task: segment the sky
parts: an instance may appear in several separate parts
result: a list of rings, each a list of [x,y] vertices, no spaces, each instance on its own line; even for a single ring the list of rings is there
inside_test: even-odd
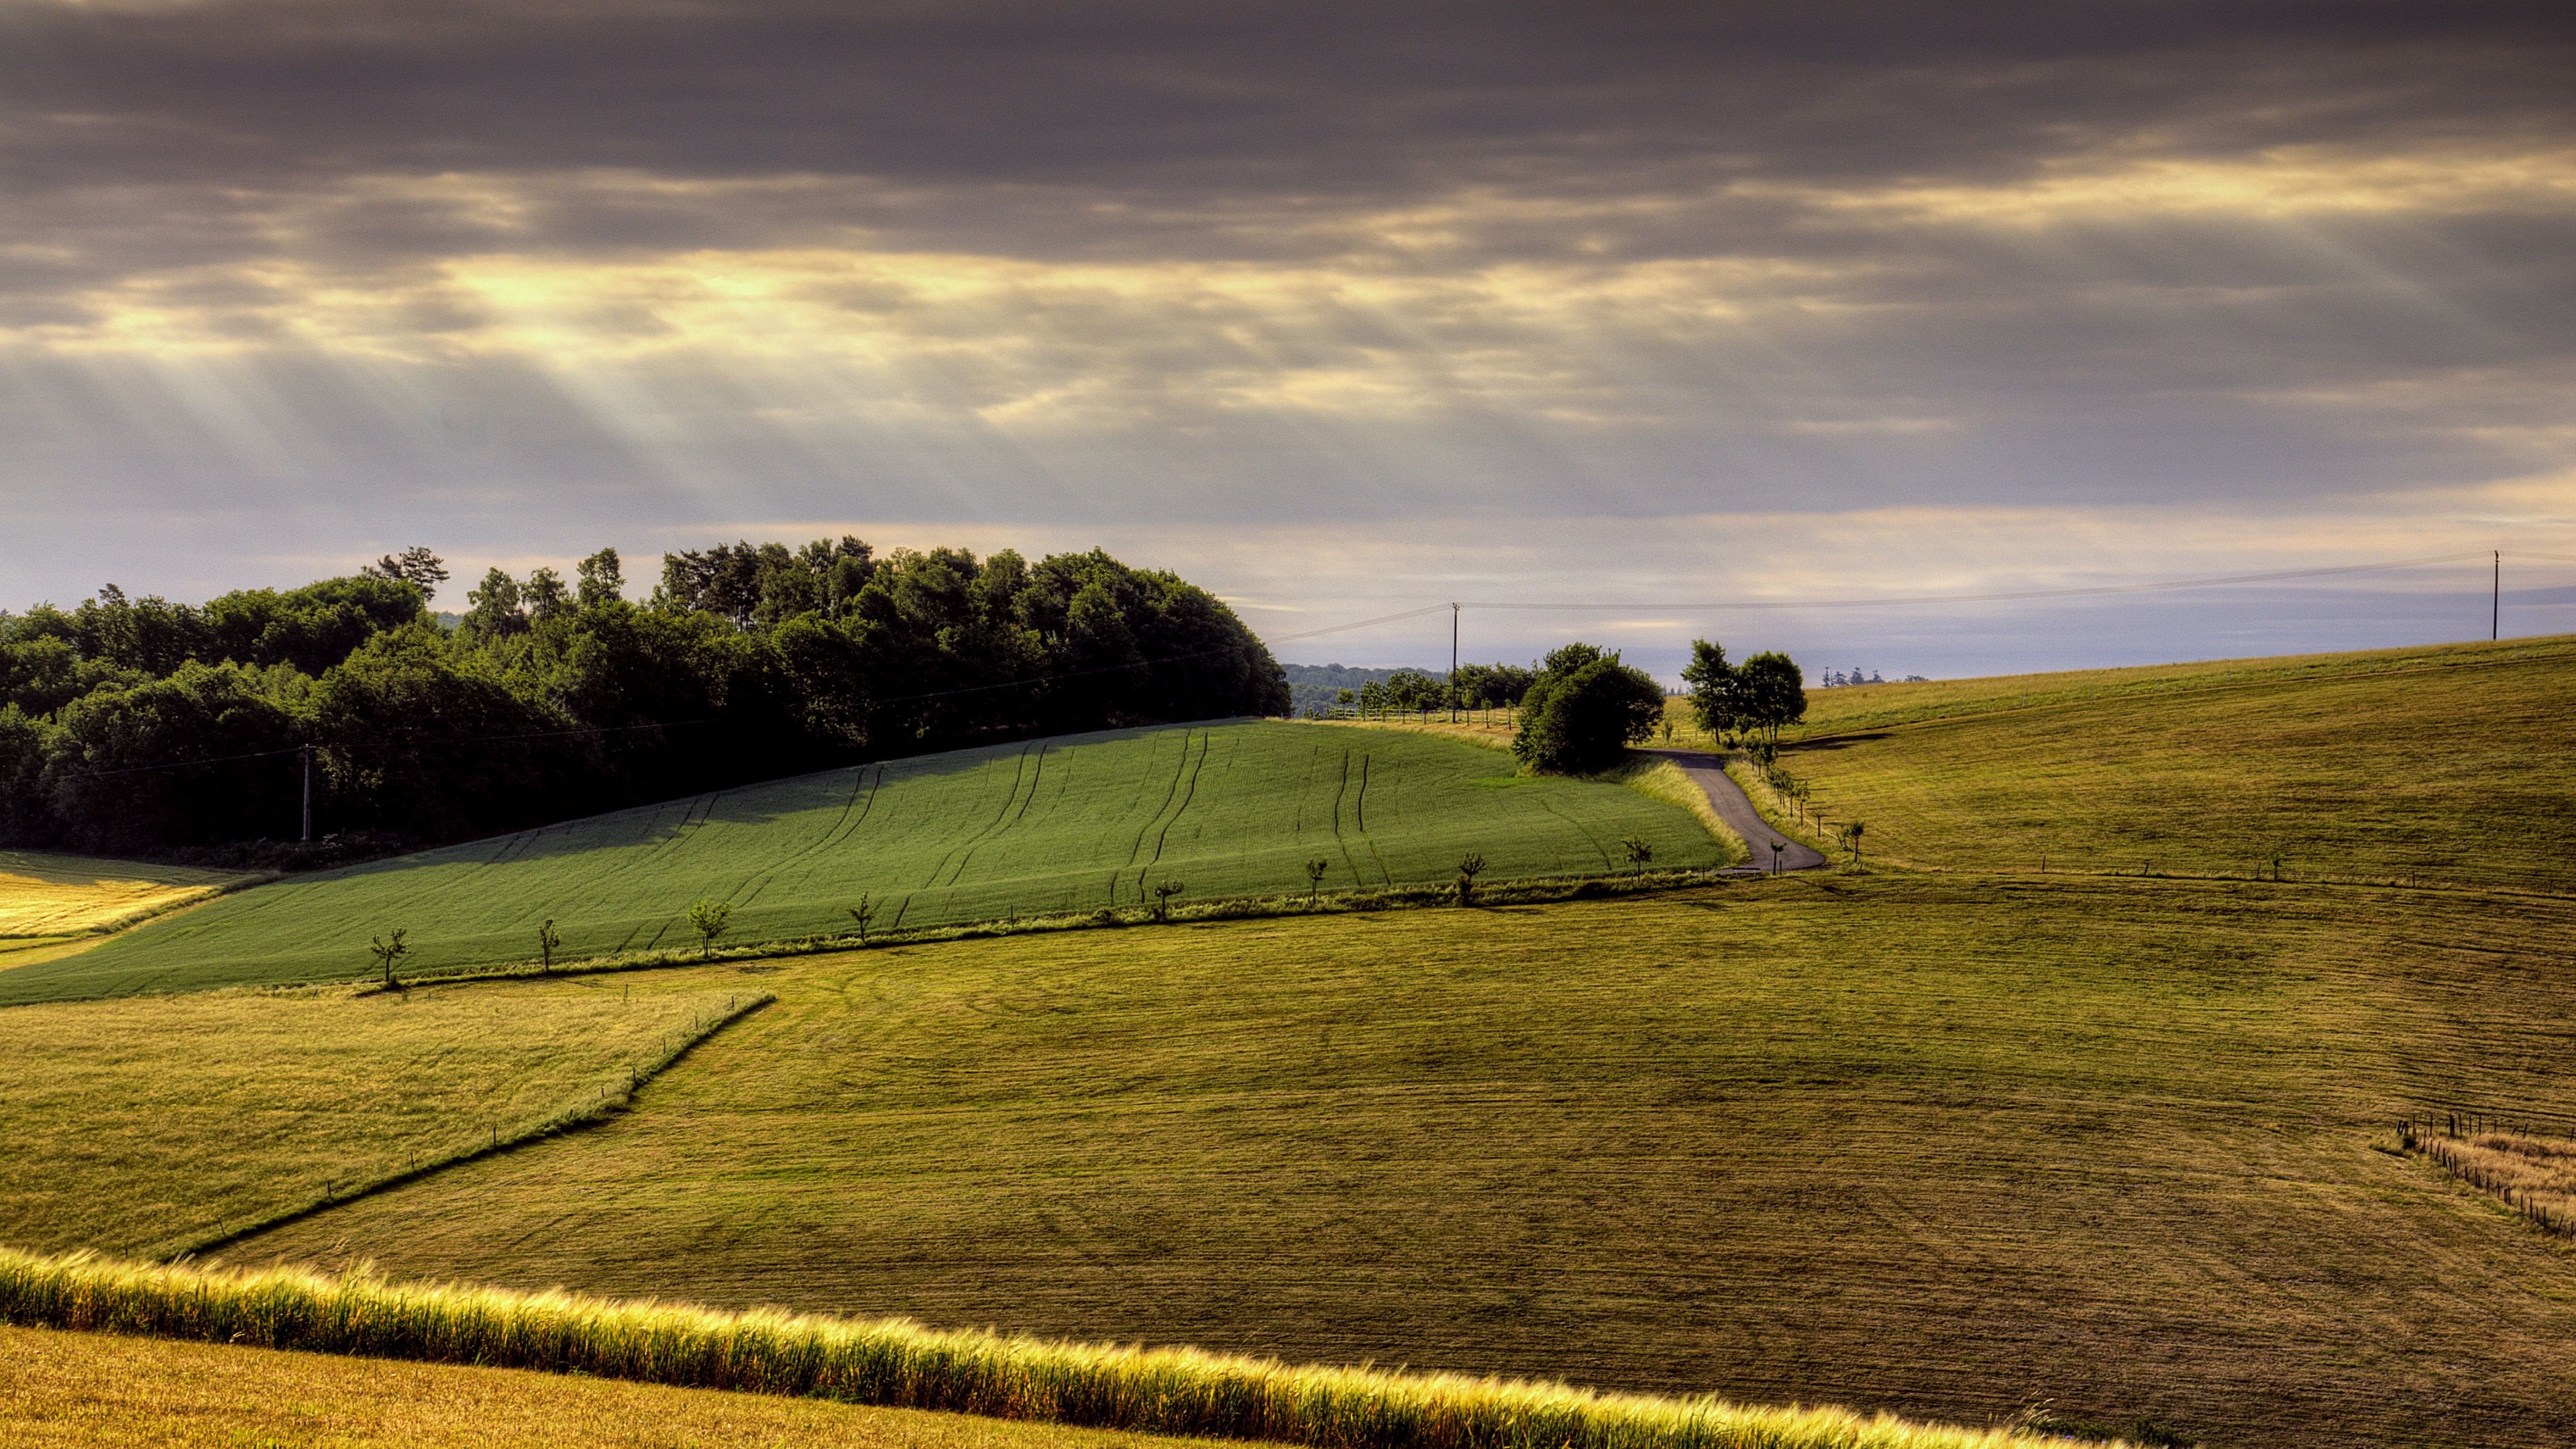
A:
[[[1695,634],[1828,667],[1944,675],[2484,637],[2494,549],[2506,549],[2503,633],[2576,631],[2576,13],[2563,4],[1406,4],[295,0],[0,0],[0,606],[76,601],[106,582],[177,598],[302,581],[423,543],[465,578],[618,548],[648,580],[663,549],[854,532],[880,546],[1108,550],[1210,587],[1294,661],[1445,664],[1448,614],[1314,632],[1459,599],[1469,657],[1519,659],[1582,636],[1670,675]],[[1851,607],[1854,600],[2025,592],[2428,558],[2384,572],[2139,595]]]

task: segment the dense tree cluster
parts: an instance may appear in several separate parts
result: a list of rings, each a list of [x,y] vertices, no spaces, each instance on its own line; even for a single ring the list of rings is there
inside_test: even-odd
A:
[[[470,592],[458,626],[446,630],[426,609],[446,569],[424,549],[389,557],[359,574],[286,591],[244,590],[192,607],[107,589],[74,609],[0,613],[0,840],[132,853],[296,836],[304,749],[310,746],[318,828],[421,842],[453,839],[857,759],[1147,721],[1285,712],[1288,692],[1277,663],[1223,603],[1171,574],[1131,569],[1099,552],[1040,560],[946,549],[878,556],[846,537],[791,548],[744,543],[665,556],[662,581],[644,604],[627,601],[618,556],[607,549],[584,561],[571,582],[542,567],[522,580],[494,568]]]
[[[1585,774],[1600,772],[1619,763],[1629,745],[1646,741],[1663,718],[1665,694],[1661,685],[1645,673],[1621,662],[1619,654],[1574,642],[1549,653],[1521,703],[1521,717],[1513,748],[1523,762],[1549,773]]]
[[[1776,741],[1779,729],[1803,717],[1806,707],[1803,673],[1789,656],[1775,652],[1756,653],[1739,666],[1730,666],[1721,645],[1704,640],[1693,640],[1691,661],[1682,672],[1699,725],[1713,735],[1734,731],[1761,734],[1766,741]]]

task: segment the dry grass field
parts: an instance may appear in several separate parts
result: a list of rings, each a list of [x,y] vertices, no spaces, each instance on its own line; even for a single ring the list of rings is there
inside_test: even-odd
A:
[[[1866,824],[1865,855],[1882,864],[1935,869],[2245,875],[2327,876],[2568,894],[2576,886],[2576,711],[2576,640],[2556,639],[2360,655],[1815,691],[1807,724],[1780,756],[1833,826],[1856,818]]]
[[[633,1071],[648,1070],[746,988],[644,979],[509,983],[362,995],[347,987],[288,992],[232,991],[118,1002],[45,1005],[0,1011],[0,1127],[5,1127],[7,1171],[0,1174],[0,1243],[27,1249],[90,1248],[144,1256],[178,1252],[222,1232],[528,1131],[627,1091]]]
[[[785,1397],[978,1414],[990,1418],[1341,1449],[1746,1449],[2052,1449],[2026,1430],[1915,1423],[1827,1406],[1744,1405],[1711,1398],[1604,1395],[1555,1382],[1408,1374],[1348,1365],[1291,1365],[1272,1358],[928,1329],[904,1320],[871,1321],[453,1285],[390,1282],[366,1271],[326,1276],[287,1267],[245,1271],[189,1265],[145,1265],[84,1255],[45,1257],[0,1250],[0,1323],[404,1361],[462,1364]]]
[[[544,1445],[551,1449],[1102,1449],[1176,1449],[1186,1441],[1135,1434],[455,1365],[400,1363],[251,1348],[0,1327],[0,1416],[13,1449],[485,1449],[498,1445]]]
[[[1840,876],[1764,881],[1646,900],[1025,937],[678,973],[708,991],[756,981],[781,999],[645,1090],[631,1116],[318,1215],[240,1246],[234,1261],[377,1259],[389,1273],[751,1304],[1477,1373],[1560,1375],[1594,1386],[1820,1402],[1981,1424],[2044,1405],[2061,1420],[2236,1444],[2539,1443],[2576,1413],[2576,1273],[2561,1246],[2395,1148],[2398,1118],[2433,1103],[2551,1101],[2576,1089],[2576,904],[2305,884]]]
[[[253,877],[241,874],[41,852],[0,850],[0,949],[26,938],[60,938],[106,930],[208,897]],[[20,963],[0,954],[0,968]]]

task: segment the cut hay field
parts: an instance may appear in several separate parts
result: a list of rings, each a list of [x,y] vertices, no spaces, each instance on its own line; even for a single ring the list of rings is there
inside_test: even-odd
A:
[[[228,991],[134,1001],[40,1005],[0,1013],[0,1137],[6,1140],[7,1170],[0,1174],[0,1243],[28,1249],[86,1248],[151,1256],[181,1252],[212,1237],[409,1170],[517,1137],[615,1098],[750,990],[649,979],[518,982],[360,995],[345,987],[285,992]]]
[[[1025,1449],[1180,1449],[1188,1440],[925,1412],[766,1397],[459,1365],[388,1362],[245,1347],[0,1327],[0,1418],[15,1449],[445,1449],[484,1449],[496,1445],[544,1445],[551,1449]]]
[[[2098,871],[2210,874],[2284,873],[2576,893],[2576,639],[2561,638],[2377,653],[1815,691],[1807,724],[1780,757],[1832,822],[1864,821],[1866,855],[1883,864],[1949,869]]]
[[[1953,1422],[1996,1422],[2042,1404],[2061,1421],[2243,1445],[2548,1443],[2576,1413],[2576,1268],[2559,1244],[2394,1146],[2398,1118],[2429,1103],[2562,1101],[2576,1090],[2576,903],[2314,885],[2144,880],[1865,876],[1747,882],[1648,899],[1013,937],[666,973],[706,991],[757,981],[780,998],[644,1090],[631,1115],[314,1216],[232,1249],[232,1261],[375,1259],[389,1274],[803,1309],[1474,1373],[1554,1375],[1595,1386],[1849,1405]]]
[[[1140,906],[1156,882],[1181,881],[1189,899],[1307,892],[1306,859],[1329,860],[1326,891],[1445,881],[1469,851],[1485,856],[1488,881],[1625,869],[1617,842],[1633,833],[1653,841],[1659,867],[1721,864],[1722,847],[1685,809],[1609,783],[1518,776],[1508,755],[1425,736],[1260,722],[1080,736],[930,756],[746,787],[257,887],[70,957],[0,972],[0,1005],[249,983],[345,979],[369,973],[368,939],[398,926],[410,932],[406,970],[429,971],[534,960],[537,925],[554,918],[568,959],[695,945],[686,912],[701,897],[731,904],[727,945],[848,933],[862,897],[878,903],[877,930]]]
[[[43,852],[0,850],[0,951],[31,938],[61,938],[107,929],[199,900],[254,878],[243,874]]]

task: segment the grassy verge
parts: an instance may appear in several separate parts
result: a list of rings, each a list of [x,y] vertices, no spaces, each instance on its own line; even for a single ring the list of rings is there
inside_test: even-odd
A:
[[[402,978],[401,987],[446,986],[481,982],[570,980],[626,972],[665,971],[1079,931],[1195,926],[1220,922],[1297,919],[1457,906],[1455,883],[1375,890],[1172,902],[1159,914],[1153,907],[1097,911],[1082,915],[1022,917],[858,936],[839,934],[722,948],[680,949],[576,960],[548,967],[532,962],[411,974]],[[1618,874],[1530,878],[1477,885],[1474,902],[1483,907],[1522,906],[1649,895],[1708,887],[1723,882],[1722,867],[1630,870]],[[355,989],[370,996],[386,988],[372,985]]]
[[[1148,1449],[1177,1442],[1095,1430],[458,1365],[367,1360],[213,1344],[0,1327],[0,1417],[13,1449],[487,1449],[500,1444],[553,1449],[1019,1449]]]
[[[0,1318],[13,1324],[182,1338],[315,1352],[523,1368],[611,1379],[963,1412],[1000,1418],[1366,1449],[1421,1445],[1465,1449],[1542,1444],[1574,1449],[1704,1449],[1757,1443],[1782,1449],[1991,1449],[2036,1442],[2030,1435],[1916,1425],[1829,1409],[1780,1409],[1588,1393],[1562,1385],[1398,1374],[1202,1354],[940,1332],[897,1321],[858,1323],[803,1316],[384,1283],[364,1276],[329,1278],[285,1270],[214,1272],[0,1252]]]
[[[1706,794],[1670,761],[1634,754],[1626,764],[1592,779],[1621,786],[1689,812],[1721,847],[1724,864],[1741,864],[1750,859],[1750,847],[1717,815]],[[1512,750],[1516,727],[1500,721],[1500,711],[1495,721],[1394,718],[1381,720],[1321,722],[1333,727],[1420,734],[1460,739],[1499,751]]]
[[[2239,1445],[2542,1443],[2576,1411],[2576,1267],[2553,1246],[2390,1154],[2391,1128],[2412,1104],[2564,1101],[2576,1085],[2576,903],[2265,883],[1889,874],[1785,877],[1591,903],[1324,915],[923,945],[666,973],[699,989],[753,979],[779,1003],[726,1033],[610,1123],[341,1207],[228,1250],[233,1261],[379,1262],[401,1276],[807,1310],[1472,1373],[1559,1376],[1605,1388],[1851,1405],[1952,1422],[2006,1422],[2037,1400],[2065,1418]]]
[[[1781,834],[1815,848],[1832,860],[1844,859],[1843,847],[1814,826],[1798,804],[1776,789],[1762,768],[1740,754],[1729,754],[1723,770],[1743,791],[1759,815]]]
[[[0,1014],[0,1127],[5,1129],[10,1170],[0,1176],[0,1239],[39,1247],[89,1247],[154,1257],[176,1254],[465,1158],[611,1110],[643,1079],[751,998],[745,987],[669,982],[664,990],[559,982],[356,996],[348,987],[297,992],[229,992],[147,1000],[29,1007]]]
[[[1608,777],[1633,790],[1688,811],[1723,848],[1727,865],[1741,865],[1752,859],[1749,845],[1719,816],[1704,790],[1670,759],[1637,757]]]

